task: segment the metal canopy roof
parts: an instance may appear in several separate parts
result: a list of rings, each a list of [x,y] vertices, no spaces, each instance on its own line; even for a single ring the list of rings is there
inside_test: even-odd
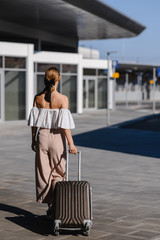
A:
[[[138,63],[130,63],[126,62],[128,63],[122,62],[124,63],[119,63],[119,69],[118,67],[117,71],[130,72],[140,72],[149,71],[153,71],[153,68],[157,68],[157,65]]]
[[[145,28],[146,27],[128,17],[114,9],[109,6],[108,5],[96,0],[63,0],[79,8],[79,10],[75,9],[75,7],[74,6],[74,10],[78,12],[84,16],[79,19],[79,29],[78,27],[79,32],[80,40],[89,39],[94,39],[117,38],[132,37],[141,33]]]
[[[13,0],[15,1],[7,0],[0,0],[0,41],[1,39],[2,32],[13,33],[19,36],[25,37],[29,29],[31,30],[30,36],[43,40],[45,40],[45,34],[50,34],[47,41],[54,42],[54,35],[64,37],[69,40],[82,40],[116,38],[124,38],[136,36],[142,32],[145,28],[145,27],[119,12],[97,0]],[[23,30],[26,26],[27,31]],[[24,28],[17,28],[22,27]]]

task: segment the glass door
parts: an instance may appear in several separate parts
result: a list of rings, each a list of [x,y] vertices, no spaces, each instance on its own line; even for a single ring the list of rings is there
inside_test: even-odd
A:
[[[4,71],[0,70],[0,121],[4,120],[4,76],[3,78],[4,74],[3,76],[3,72]]]
[[[97,89],[96,78],[90,77],[85,77],[85,79],[83,79],[83,108],[87,110],[90,109],[96,109],[97,107]]]

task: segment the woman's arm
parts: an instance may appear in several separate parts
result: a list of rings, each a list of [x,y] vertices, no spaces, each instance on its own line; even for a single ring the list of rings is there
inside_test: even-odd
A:
[[[77,149],[74,144],[73,139],[71,134],[71,130],[69,129],[64,129],[64,132],[68,142],[69,146],[69,150],[71,154],[77,154]]]
[[[64,132],[69,145],[69,150],[71,154],[75,154],[77,153],[77,149],[74,144],[72,136],[71,131],[70,129],[64,129]],[[64,108],[68,109],[69,105],[68,97],[67,96],[63,96],[63,99],[62,108]]]
[[[32,142],[31,146],[32,150],[36,152],[36,139],[37,127],[31,127],[32,141]],[[34,98],[33,107],[36,107],[36,97]]]
[[[31,127],[32,137],[32,142],[31,146],[32,150],[36,152],[36,139],[37,127]]]

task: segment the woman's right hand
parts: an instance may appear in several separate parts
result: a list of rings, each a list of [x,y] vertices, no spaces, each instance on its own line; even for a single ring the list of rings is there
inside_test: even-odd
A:
[[[77,154],[77,147],[76,149],[75,145],[70,145],[69,148],[69,152],[72,154]]]
[[[31,146],[32,149],[35,153],[36,151],[36,142],[37,141],[33,140]]]

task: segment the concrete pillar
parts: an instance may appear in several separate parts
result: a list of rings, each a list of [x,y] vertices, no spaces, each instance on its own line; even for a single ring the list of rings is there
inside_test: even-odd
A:
[[[83,71],[82,62],[83,58],[82,60],[82,55],[79,55],[78,69],[77,80],[77,113],[82,113],[83,111]]]
[[[113,73],[112,68],[112,62],[110,59],[109,64],[109,69],[110,67],[109,71],[110,75],[109,88],[109,109],[113,109],[114,104],[113,99],[114,101],[114,94],[113,96],[114,92],[114,80],[112,78]]]
[[[26,64],[26,118],[27,120],[29,115],[30,109],[31,109],[33,105],[34,95],[34,65],[33,58],[34,50],[34,46],[32,44],[28,44],[27,49],[28,55],[27,53]]]

